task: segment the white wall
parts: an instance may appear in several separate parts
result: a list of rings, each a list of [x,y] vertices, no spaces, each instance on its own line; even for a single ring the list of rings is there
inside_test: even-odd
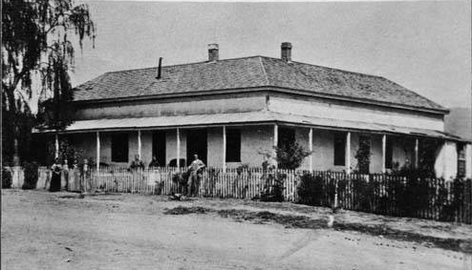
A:
[[[371,145],[370,168],[369,166],[370,173],[382,173],[383,160],[382,145],[382,135],[371,135]]]
[[[261,166],[263,161],[263,157],[259,152],[269,151],[273,151],[274,131],[274,127],[266,125],[267,126],[250,126],[241,128],[241,164],[247,164],[251,166]]]
[[[446,179],[455,178],[457,174],[457,168],[458,158],[456,144],[455,142],[446,141],[438,151],[438,153],[435,164],[435,169],[436,177],[442,177]]]
[[[208,128],[207,133],[208,139],[207,146],[208,144],[207,161],[207,166],[222,168],[223,166],[223,162],[225,161],[225,157],[223,155],[223,127],[215,127],[213,128]]]
[[[252,97],[231,97],[215,99],[201,100],[195,99],[184,101],[162,102],[164,101],[148,102],[136,102],[129,104],[124,104],[114,103],[106,105],[96,106],[89,106],[86,108],[78,109],[76,115],[77,120],[109,118],[138,117],[145,117],[168,116],[194,114],[207,114],[230,113],[256,111],[263,109],[265,106],[265,96],[261,96]]]
[[[327,170],[338,171],[342,171],[346,169],[346,166],[334,166],[334,132],[332,131],[313,129],[313,169],[323,171]]]
[[[287,113],[340,120],[355,121],[374,123],[389,125],[436,130],[444,131],[444,121],[439,117],[429,117],[413,112],[406,112],[401,113],[388,108],[383,109],[377,108],[375,109],[357,105],[342,105],[319,101],[311,101],[291,99],[282,97],[270,97],[269,110],[274,112]]]
[[[166,164],[169,164],[170,161],[177,158],[177,144],[176,133],[177,135],[176,129],[171,129],[173,130],[166,130]],[[186,154],[187,152],[186,147],[187,149],[187,136],[185,130],[181,129],[180,130],[180,159],[185,159],[187,158]],[[187,164],[180,164],[181,166],[185,166]]]

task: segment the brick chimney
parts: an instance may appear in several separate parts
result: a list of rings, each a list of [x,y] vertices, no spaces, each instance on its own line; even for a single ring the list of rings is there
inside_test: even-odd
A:
[[[211,62],[215,62],[219,60],[219,49],[218,44],[208,44],[209,61]]]
[[[291,60],[291,54],[292,44],[289,42],[283,42],[281,45],[281,59],[287,62],[290,62]]]

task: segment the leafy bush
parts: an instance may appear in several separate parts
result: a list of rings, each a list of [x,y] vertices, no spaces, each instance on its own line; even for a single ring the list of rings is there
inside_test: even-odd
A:
[[[5,169],[7,168],[2,168],[2,188],[11,188],[12,184],[12,175],[10,171],[11,170]]]
[[[22,189],[35,189],[37,184],[38,178],[38,164],[35,162],[28,163],[24,163],[23,167],[24,169],[24,182],[22,186]]]
[[[61,161],[67,160],[69,164],[73,164],[75,160],[83,160],[84,150],[77,147],[76,147],[66,139],[61,138],[59,141],[59,157]],[[51,164],[54,162],[56,149],[55,141],[49,141],[47,147],[47,164]],[[89,162],[90,162],[94,159],[90,158],[89,158]]]
[[[298,200],[299,203],[310,205],[323,206],[333,207],[334,203],[336,187],[336,179],[329,174],[318,174],[314,175],[310,173],[306,173],[301,176],[300,181],[301,181],[297,188]],[[338,181],[338,191],[343,190],[343,181]]]
[[[359,141],[359,146],[356,152],[355,157],[357,161],[358,172],[367,174],[369,173],[370,159],[371,152],[370,151],[370,138],[366,136],[360,136]]]
[[[188,186],[188,181],[189,173],[187,172],[177,172],[172,175],[172,181],[177,184],[179,193],[186,193]]]
[[[304,173],[300,179],[300,183],[297,188],[297,193],[299,198],[299,202],[304,204],[313,205],[320,205],[319,199],[323,194],[323,186],[321,183],[322,180],[321,177],[315,177],[309,173]]]
[[[375,198],[374,192],[377,183],[370,178],[367,182],[365,178],[360,177],[352,180],[352,191],[356,196],[356,202],[353,209],[357,209],[370,212],[374,210],[373,206]]]
[[[262,178],[265,179],[265,183],[263,192],[261,194],[261,201],[280,202],[284,201],[283,192],[283,183],[287,176],[286,174],[277,174],[276,172],[264,171]]]
[[[296,169],[300,167],[304,159],[312,153],[304,148],[304,147],[295,142],[289,144],[283,145],[279,147],[275,147],[276,153],[277,154],[276,158],[278,165],[279,169]]]

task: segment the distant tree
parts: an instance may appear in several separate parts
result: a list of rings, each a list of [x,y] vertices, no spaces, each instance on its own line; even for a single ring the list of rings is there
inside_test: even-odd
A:
[[[15,165],[19,165],[19,142],[25,137],[30,136],[35,117],[32,108],[32,102],[39,102],[38,122],[47,127],[58,129],[63,128],[71,122],[71,107],[69,103],[73,97],[69,74],[73,67],[75,50],[72,41],[77,40],[82,50],[83,41],[86,37],[94,41],[95,37],[95,27],[86,4],[75,4],[73,0],[2,0],[2,99],[3,125],[11,131],[4,135],[3,145],[8,147],[2,149],[6,155],[12,151],[12,158]]]

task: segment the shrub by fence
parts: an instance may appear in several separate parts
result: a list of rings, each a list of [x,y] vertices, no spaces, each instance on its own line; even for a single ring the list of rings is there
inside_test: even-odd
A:
[[[23,165],[24,173],[24,181],[22,187],[22,189],[36,189],[38,178],[39,173],[38,172],[38,165],[35,161],[30,163],[26,163]]]
[[[3,189],[7,188],[11,188],[12,184],[12,174],[9,169],[3,168],[2,169],[2,187]]]

